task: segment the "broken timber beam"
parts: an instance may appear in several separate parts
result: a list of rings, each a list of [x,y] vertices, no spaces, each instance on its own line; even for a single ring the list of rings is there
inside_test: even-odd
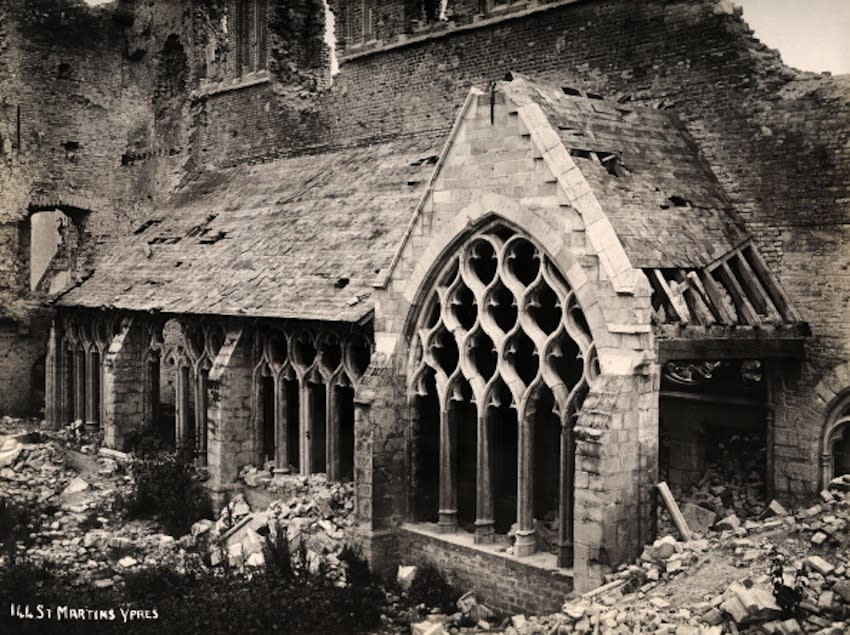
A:
[[[680,535],[684,541],[689,541],[693,539],[691,532],[666,482],[662,481],[657,484],[656,487],[661,495],[667,509],[670,514],[677,529]]]

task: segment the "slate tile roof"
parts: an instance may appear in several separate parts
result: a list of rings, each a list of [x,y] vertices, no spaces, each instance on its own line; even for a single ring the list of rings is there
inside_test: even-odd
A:
[[[502,84],[507,95],[519,106],[532,101],[539,105],[578,165],[611,222],[634,266],[643,268],[670,267],[698,268],[706,265],[743,243],[748,237],[724,192],[681,123],[669,112],[612,102],[582,94],[568,94],[560,87],[539,83],[514,73],[513,80]]]
[[[370,296],[373,281],[388,263],[428,182],[445,136],[418,136],[379,144],[280,159],[272,162],[206,172],[184,188],[129,236],[120,240],[96,266],[93,276],[58,299],[59,305],[115,308],[172,313],[239,315],[357,322],[371,310]]]

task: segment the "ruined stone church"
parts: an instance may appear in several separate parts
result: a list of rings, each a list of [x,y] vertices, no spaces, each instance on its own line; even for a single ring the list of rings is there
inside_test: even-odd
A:
[[[769,498],[803,499],[850,465],[850,78],[795,71],[755,38],[736,7],[726,0],[291,0],[120,0],[94,8],[78,0],[33,0],[0,4],[0,409],[7,414],[43,410],[49,426],[78,421],[116,450],[141,431],[157,435],[209,472],[207,487],[218,502],[237,490],[243,466],[354,481],[359,544],[375,569],[428,560],[503,607],[539,611],[556,609],[569,588],[590,589],[654,538],[657,482],[685,485],[698,477],[705,454],[727,434],[746,431],[764,440],[763,474]]]

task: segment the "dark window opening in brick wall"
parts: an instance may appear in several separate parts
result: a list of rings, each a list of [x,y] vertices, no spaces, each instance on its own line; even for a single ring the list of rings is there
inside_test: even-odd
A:
[[[361,30],[364,41],[371,39],[374,34],[375,10],[375,4],[374,0],[362,0],[362,8],[361,12],[362,24]]]
[[[236,74],[239,76],[252,72],[265,69],[267,60],[267,9],[265,0],[244,0],[236,3],[234,18],[234,32],[236,65]]]

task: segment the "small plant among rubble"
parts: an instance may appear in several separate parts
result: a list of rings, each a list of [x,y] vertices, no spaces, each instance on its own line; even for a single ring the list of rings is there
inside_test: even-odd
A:
[[[176,537],[188,532],[194,522],[212,514],[211,502],[202,486],[195,477],[194,468],[191,464],[180,460],[174,453],[159,453],[134,459],[133,470],[135,478],[135,491],[128,502],[128,512],[131,517],[154,517],[160,520],[168,531]]]

